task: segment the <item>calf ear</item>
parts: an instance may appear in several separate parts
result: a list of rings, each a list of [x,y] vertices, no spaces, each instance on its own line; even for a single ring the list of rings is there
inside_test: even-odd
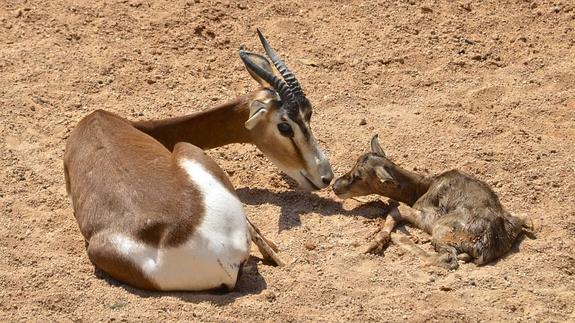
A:
[[[385,157],[385,154],[379,142],[378,136],[377,134],[373,136],[370,143],[372,152],[383,157]]]
[[[384,183],[392,181],[394,181],[393,177],[389,174],[390,173],[383,168],[385,167],[379,166],[378,166],[374,168],[376,174],[380,182]]]

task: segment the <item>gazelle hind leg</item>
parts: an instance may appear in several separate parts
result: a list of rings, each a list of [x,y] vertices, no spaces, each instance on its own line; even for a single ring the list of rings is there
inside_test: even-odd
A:
[[[432,259],[434,255],[425,251],[419,247],[410,239],[405,235],[393,232],[395,233],[391,233],[391,239],[394,244],[411,253],[417,256],[421,259],[427,263]]]
[[[401,234],[395,233],[391,233],[391,238],[392,242],[400,247],[405,250],[417,256],[427,265],[433,265],[449,269],[454,269],[458,267],[457,256],[451,252],[447,252],[449,251],[439,253],[433,252],[428,252],[424,250],[418,246],[406,236]]]
[[[144,275],[133,263],[118,252],[116,246],[111,244],[106,233],[102,232],[91,237],[89,241],[86,240],[86,247],[88,256],[91,262],[98,268],[102,270],[112,277],[120,281],[135,287],[148,290],[157,290],[157,286]]]
[[[279,257],[276,252],[278,249],[276,245],[272,242],[266,239],[261,233],[257,227],[255,227],[248,219],[248,224],[251,238],[254,243],[258,248],[258,249],[264,258],[265,259],[278,266],[284,266],[285,264]]]

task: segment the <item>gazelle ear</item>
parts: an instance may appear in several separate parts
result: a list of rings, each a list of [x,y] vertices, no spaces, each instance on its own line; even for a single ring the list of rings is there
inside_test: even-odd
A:
[[[267,106],[264,102],[255,100],[257,101],[255,101],[251,102],[250,107],[250,116],[248,120],[246,121],[244,125],[245,125],[246,129],[250,130],[254,128],[259,121],[263,119],[263,118],[267,113],[268,111]]]
[[[370,143],[371,149],[372,152],[383,157],[386,157],[384,152],[379,142],[378,136],[377,134],[373,136]]]
[[[269,83],[265,81],[259,73],[269,73],[270,75],[274,75],[273,69],[270,63],[267,58],[261,55],[245,51],[242,46],[240,50],[240,56],[244,62],[246,68],[249,73],[262,87],[269,88],[273,88]]]
[[[394,180],[392,176],[381,166],[378,166],[374,168],[376,174],[379,180],[383,183],[387,182],[392,181]]]

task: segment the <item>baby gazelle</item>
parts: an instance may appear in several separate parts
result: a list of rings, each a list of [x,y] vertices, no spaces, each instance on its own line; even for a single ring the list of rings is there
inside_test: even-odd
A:
[[[497,196],[487,184],[458,170],[451,170],[436,176],[425,177],[403,169],[386,158],[376,135],[371,140],[371,152],[360,157],[352,170],[337,180],[334,185],[334,191],[341,199],[371,194],[379,194],[404,203],[410,206],[401,205],[393,209],[376,238],[368,248],[366,252],[379,253],[391,239],[395,243],[421,257],[428,263],[451,269],[458,268],[458,258],[465,261],[472,260],[478,265],[483,265],[501,256],[509,251],[519,234],[526,228],[530,228],[525,219],[514,216],[505,211]],[[405,221],[426,232],[432,236],[432,243],[438,253],[429,253],[418,247],[408,237],[391,232],[397,223]]]

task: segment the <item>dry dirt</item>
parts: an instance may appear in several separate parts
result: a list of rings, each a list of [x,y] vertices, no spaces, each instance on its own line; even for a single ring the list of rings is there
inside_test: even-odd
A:
[[[458,1],[227,1],[151,1],[21,1],[0,1],[0,129],[1,133],[0,240],[0,321],[157,321],[162,320],[219,321],[575,321],[575,26],[575,4],[572,0]],[[254,223],[281,246],[281,255],[292,264],[280,269],[262,264],[255,249],[234,293],[152,293],[135,290],[93,271],[65,193],[62,160],[66,139],[74,125],[88,113],[101,107],[132,119],[164,118],[211,108],[256,88],[236,54],[240,43],[260,52],[255,30],[260,27],[297,75],[316,110],[311,122],[316,136],[329,155],[337,176],[348,170],[376,132],[391,158],[408,168],[431,174],[458,167],[490,183],[512,213],[531,216],[540,226],[536,239],[523,238],[509,255],[495,263],[482,267],[464,263],[456,272],[424,266],[417,258],[392,246],[380,257],[359,252],[385,214],[385,200],[363,203],[338,200],[329,189],[313,194],[292,190],[277,169],[252,146],[232,145],[209,152],[228,172]],[[426,249],[425,233],[406,227]]]

